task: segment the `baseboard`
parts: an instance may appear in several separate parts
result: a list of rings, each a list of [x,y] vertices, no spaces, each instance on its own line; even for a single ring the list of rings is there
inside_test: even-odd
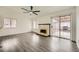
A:
[[[23,33],[18,33],[6,35],[0,36],[1,37],[9,36],[21,34],[28,33],[30,32],[21,32]]]

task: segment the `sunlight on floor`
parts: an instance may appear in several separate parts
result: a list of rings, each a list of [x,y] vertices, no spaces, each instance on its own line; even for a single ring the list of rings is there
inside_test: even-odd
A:
[[[33,37],[32,41],[34,45],[37,45],[38,44],[40,39],[39,40],[39,36],[38,36],[34,34],[33,33],[32,39]]]
[[[1,45],[3,50],[5,51],[14,50],[16,46],[18,43],[18,42],[17,38],[12,38],[14,39],[9,39],[2,42]]]

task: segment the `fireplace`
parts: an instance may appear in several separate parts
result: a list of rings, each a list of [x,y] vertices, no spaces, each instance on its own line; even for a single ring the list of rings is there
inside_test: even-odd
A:
[[[40,33],[42,33],[46,34],[47,33],[46,29],[40,29]]]
[[[50,36],[50,24],[39,24],[39,29],[38,30],[40,31],[37,33],[43,36],[48,36],[46,37]]]

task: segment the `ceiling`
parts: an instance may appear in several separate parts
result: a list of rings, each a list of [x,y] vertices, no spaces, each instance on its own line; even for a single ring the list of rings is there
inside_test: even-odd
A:
[[[16,13],[23,15],[24,15],[31,17],[37,17],[46,15],[51,13],[65,9],[72,7],[70,6],[34,6],[34,9],[32,10],[40,10],[40,12],[38,14],[37,12],[38,16],[33,14],[33,15],[28,16],[30,15],[28,13],[24,13],[22,12],[26,12],[20,8],[25,8],[29,10],[31,8],[28,6],[4,6],[6,7],[2,6],[4,7],[0,7],[0,9],[3,8],[8,9],[13,12]]]

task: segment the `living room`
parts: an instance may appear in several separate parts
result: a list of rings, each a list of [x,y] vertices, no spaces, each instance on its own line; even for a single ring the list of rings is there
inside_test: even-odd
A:
[[[69,6],[1,6],[0,9],[0,41],[1,39],[0,44],[0,51],[5,52],[18,52],[16,51],[21,52],[79,52],[78,45],[79,47],[78,40],[78,26],[79,24],[76,22],[78,22],[79,7]],[[75,24],[77,23],[77,25]]]

